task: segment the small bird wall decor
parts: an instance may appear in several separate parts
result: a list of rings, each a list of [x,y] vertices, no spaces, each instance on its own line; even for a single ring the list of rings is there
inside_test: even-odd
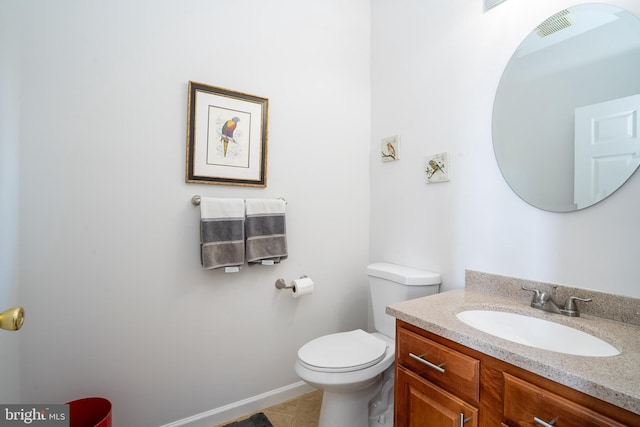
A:
[[[394,161],[399,159],[400,149],[400,145],[399,136],[395,135],[390,137],[384,138],[381,141],[381,160],[384,162]]]
[[[449,165],[447,152],[425,157],[425,175],[427,183],[432,183],[449,181]]]

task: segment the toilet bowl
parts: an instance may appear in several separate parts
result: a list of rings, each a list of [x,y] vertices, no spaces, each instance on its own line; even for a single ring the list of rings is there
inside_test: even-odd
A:
[[[393,365],[395,354],[395,319],[384,312],[387,305],[421,296],[438,293],[441,276],[434,273],[386,263],[368,265],[375,332],[369,333],[360,329],[326,335],[309,341],[299,349],[295,369],[298,376],[307,383],[324,391],[318,427],[393,427]]]
[[[393,365],[395,354],[394,340],[379,333],[369,333],[359,329],[353,331],[328,335],[310,341],[299,350],[295,370],[299,377],[312,386],[324,390],[320,416],[319,427],[365,427],[369,426],[369,407],[373,398],[381,390],[383,375],[388,369],[387,378],[393,378]],[[390,400],[384,409],[391,408],[390,414],[386,416],[387,423],[370,424],[380,426],[392,426],[392,413],[393,399]],[[326,363],[321,362],[326,357]]]

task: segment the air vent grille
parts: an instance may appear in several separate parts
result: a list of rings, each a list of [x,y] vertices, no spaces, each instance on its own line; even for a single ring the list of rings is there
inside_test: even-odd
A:
[[[541,23],[537,28],[537,34],[541,37],[545,37],[562,30],[573,25],[568,15],[570,12],[566,9],[562,11],[557,13]]]

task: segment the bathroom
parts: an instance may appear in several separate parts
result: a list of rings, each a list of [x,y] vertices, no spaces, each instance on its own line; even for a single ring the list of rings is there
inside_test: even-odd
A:
[[[278,397],[297,392],[299,380],[293,369],[298,347],[315,336],[368,326],[367,263],[382,260],[440,272],[444,291],[464,286],[465,268],[640,297],[637,233],[630,229],[640,215],[640,181],[636,175],[606,201],[576,213],[550,213],[531,207],[513,193],[498,170],[491,142],[492,103],[503,69],[522,38],[545,18],[579,0],[508,0],[486,12],[481,0],[421,1],[363,0],[293,1],[156,1],[2,0],[0,7],[0,127],[2,134],[0,165],[1,306],[24,305],[28,317],[20,333],[0,333],[3,387],[0,402],[63,402],[92,394],[112,400],[114,426],[163,426],[275,391]],[[269,98],[267,188],[185,184],[187,84],[191,80]],[[213,197],[286,198],[289,258],[276,266],[245,267],[237,274],[203,270],[199,264],[198,211],[189,201],[194,194]],[[448,183],[425,184],[423,157],[447,151],[451,169]],[[315,293],[297,300],[273,288],[277,278],[291,279],[305,274],[315,279]],[[380,139],[394,135],[401,137],[400,161],[380,162]],[[640,16],[640,4],[634,0],[606,1]]]

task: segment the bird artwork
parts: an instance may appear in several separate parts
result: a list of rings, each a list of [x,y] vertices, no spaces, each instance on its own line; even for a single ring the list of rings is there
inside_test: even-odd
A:
[[[391,143],[387,143],[387,150],[388,156],[390,156],[394,161],[396,158],[396,153],[394,148],[392,144]]]
[[[381,139],[381,158],[383,162],[387,162],[397,160],[401,157],[399,155],[400,143],[398,135],[385,138]]]
[[[222,127],[221,132],[221,140],[223,143],[223,153],[225,158],[227,154],[228,146],[230,140],[234,142],[233,136],[234,132],[237,127],[237,123],[241,120],[237,117],[233,117],[232,119],[225,121]]]
[[[425,158],[425,169],[426,179],[427,183],[444,182],[449,180],[448,171],[448,157],[447,153],[443,153]]]
[[[442,173],[444,173],[443,166],[440,165],[433,159],[429,161],[429,166],[430,166],[432,170],[431,175],[432,175],[439,171]]]

